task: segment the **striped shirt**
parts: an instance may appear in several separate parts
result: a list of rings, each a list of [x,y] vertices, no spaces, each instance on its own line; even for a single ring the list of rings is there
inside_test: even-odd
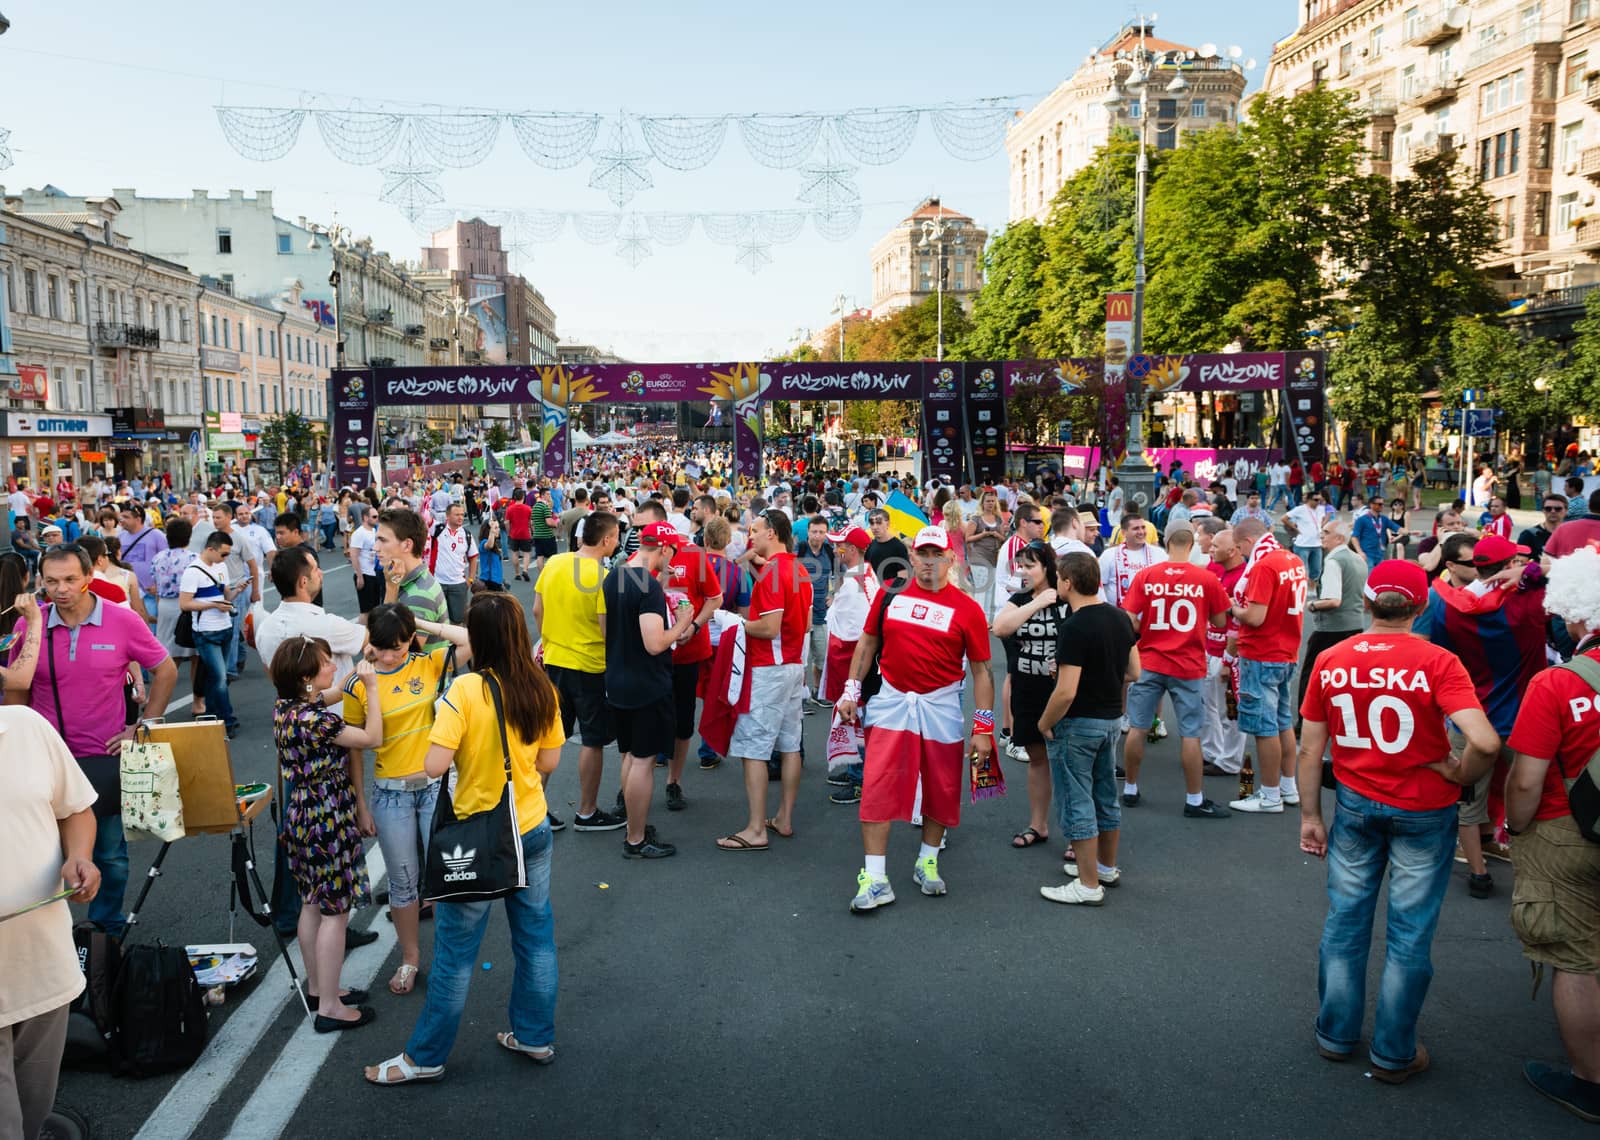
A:
[[[417,619],[437,623],[447,621],[447,604],[441,586],[423,566],[419,565],[401,581],[397,600],[407,605]],[[423,649],[430,652],[446,644],[443,638],[423,636]]]

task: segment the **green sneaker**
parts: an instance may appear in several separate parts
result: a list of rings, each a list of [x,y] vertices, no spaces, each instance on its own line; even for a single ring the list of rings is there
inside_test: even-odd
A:
[[[893,903],[895,899],[892,887],[887,879],[875,879],[869,876],[866,870],[862,868],[857,877],[858,892],[850,904],[851,912],[862,913]]]
[[[941,896],[947,893],[946,883],[940,877],[936,855],[925,858],[919,858],[915,864],[914,879],[925,896]]]

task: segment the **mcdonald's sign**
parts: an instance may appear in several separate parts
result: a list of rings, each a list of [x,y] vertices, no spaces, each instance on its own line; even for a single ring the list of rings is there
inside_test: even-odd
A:
[[[1106,300],[1107,308],[1107,322],[1131,322],[1133,318],[1133,293],[1108,293]]]

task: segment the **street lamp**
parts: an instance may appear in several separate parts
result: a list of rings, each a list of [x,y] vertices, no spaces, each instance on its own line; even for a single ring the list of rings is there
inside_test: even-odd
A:
[[[336,344],[335,348],[334,371],[345,368],[341,307],[341,283],[340,254],[352,247],[351,231],[338,222],[335,210],[333,223],[325,227],[313,222],[309,227],[311,235],[306,243],[309,251],[321,250],[320,238],[325,238],[329,244],[332,266],[327,280],[332,292]],[[329,432],[327,438],[329,473],[337,471],[337,457],[334,453],[334,434]],[[281,345],[280,376],[287,375],[287,348]],[[324,408],[330,410],[335,406],[331,381],[328,386]],[[288,402],[286,392],[285,407]]]
[[[959,247],[965,243],[961,221],[953,219],[946,222],[941,203],[937,219],[926,219],[921,224],[921,237],[918,243],[919,248],[935,247],[937,257],[936,274],[937,319],[936,360],[942,361],[943,345],[943,315],[942,296],[946,270],[944,252],[946,233],[951,234],[950,243]],[[842,356],[843,318],[841,314],[841,360]]]
[[[470,308],[470,304],[463,295],[452,293],[448,300],[453,319],[453,335],[455,346],[455,364],[459,367],[463,362],[463,352],[461,336],[462,325]],[[461,407],[458,402],[455,406],[455,435],[459,438],[461,431]]]

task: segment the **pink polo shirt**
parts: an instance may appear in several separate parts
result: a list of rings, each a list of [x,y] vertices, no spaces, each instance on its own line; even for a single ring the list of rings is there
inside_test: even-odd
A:
[[[76,629],[69,629],[49,604],[42,606],[47,619],[38,663],[27,704],[60,731],[74,757],[105,755],[107,741],[125,728],[123,677],[131,665],[153,669],[169,656],[145,622],[128,609],[96,599],[92,612]],[[52,681],[59,687],[60,706],[66,723],[64,729],[59,723]],[[22,648],[21,638],[12,648],[10,661],[13,665]]]

